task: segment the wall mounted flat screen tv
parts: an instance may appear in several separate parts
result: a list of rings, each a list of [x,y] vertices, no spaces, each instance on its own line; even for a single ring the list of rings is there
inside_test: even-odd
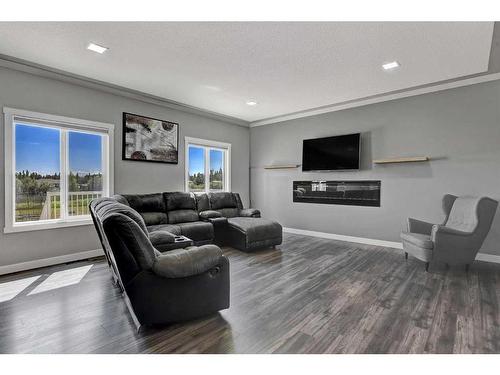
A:
[[[355,170],[359,169],[360,157],[360,133],[352,134],[329,137],[313,139],[303,140],[302,171],[324,171],[347,170]]]

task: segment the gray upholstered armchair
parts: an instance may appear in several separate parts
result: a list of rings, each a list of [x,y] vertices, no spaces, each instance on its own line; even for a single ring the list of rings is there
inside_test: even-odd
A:
[[[427,272],[430,261],[440,261],[450,265],[465,265],[467,269],[474,260],[491,227],[498,203],[492,199],[484,197],[458,197],[448,194],[443,197],[442,206],[446,216],[443,224],[433,224],[410,218],[408,220],[408,231],[400,233],[406,258],[410,254],[425,262]]]

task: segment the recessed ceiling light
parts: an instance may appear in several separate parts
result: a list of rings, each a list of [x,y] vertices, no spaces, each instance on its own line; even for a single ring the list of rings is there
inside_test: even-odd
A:
[[[400,65],[398,61],[391,61],[393,62],[386,63],[382,65],[383,69],[386,70],[391,70],[399,67]]]
[[[108,50],[108,48],[106,47],[101,46],[93,43],[89,43],[89,44],[87,47],[87,49],[97,53],[102,54]]]
[[[257,105],[257,102],[255,101],[250,101],[252,100],[248,101],[245,103],[249,106],[253,106]]]

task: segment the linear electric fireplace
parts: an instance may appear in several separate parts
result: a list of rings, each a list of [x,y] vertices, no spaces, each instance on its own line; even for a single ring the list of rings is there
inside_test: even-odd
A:
[[[375,180],[368,181],[293,181],[293,202],[306,203],[335,204],[346,205],[369,206],[380,207],[380,197],[381,181]]]

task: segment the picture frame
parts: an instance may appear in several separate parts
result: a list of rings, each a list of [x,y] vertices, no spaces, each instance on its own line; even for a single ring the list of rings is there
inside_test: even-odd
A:
[[[123,112],[122,145],[122,160],[149,162],[172,164],[178,164],[179,160],[179,123],[126,112]]]

